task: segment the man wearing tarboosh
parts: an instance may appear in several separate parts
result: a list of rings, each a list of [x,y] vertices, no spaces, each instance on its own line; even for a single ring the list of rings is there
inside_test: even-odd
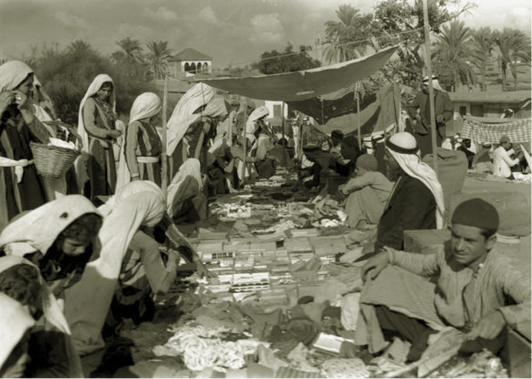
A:
[[[460,352],[469,353],[488,349],[496,354],[504,344],[506,330],[524,325],[530,330],[531,314],[531,290],[530,273],[518,258],[514,257],[496,244],[499,216],[497,210],[483,199],[475,198],[459,204],[451,217],[451,237],[442,250],[431,255],[415,254],[388,248],[368,261],[362,270],[362,277],[366,282],[360,298],[361,311],[356,330],[356,343],[360,345],[367,344],[371,353],[376,353],[386,346],[382,330],[394,331],[412,344],[407,360],[413,361],[418,359],[426,348],[430,335],[445,329],[445,333],[465,334],[467,338],[460,348]]]

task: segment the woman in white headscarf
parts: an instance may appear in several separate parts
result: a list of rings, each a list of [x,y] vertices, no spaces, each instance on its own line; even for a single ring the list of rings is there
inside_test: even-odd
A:
[[[98,196],[106,196],[111,195],[115,192],[116,178],[115,158],[112,146],[121,135],[120,131],[116,130],[115,93],[114,83],[111,77],[105,74],[100,74],[93,80],[80,104],[78,123],[78,133],[81,137],[82,143],[82,156],[76,161],[79,191],[84,194],[86,180],[90,183],[88,196],[92,201]]]
[[[69,323],[76,348],[81,355],[87,355],[105,346],[101,333],[118,281],[123,261],[131,241],[141,225],[150,227],[158,224],[161,220],[165,211],[165,203],[162,191],[155,183],[147,181],[136,181],[128,184],[104,206],[99,209],[105,216],[104,222],[99,234],[102,247],[99,257],[88,264],[79,283],[67,290],[65,296],[65,315]]]
[[[21,320],[5,320],[12,325],[15,335],[20,335],[22,326],[32,326],[28,340],[28,346],[27,353],[30,357],[30,361],[25,368],[24,377],[83,377],[80,361],[71,339],[70,330],[58,302],[44,281],[37,267],[27,260],[18,256],[6,256],[0,258],[0,293],[7,295],[21,303],[36,322],[32,322],[20,313]],[[9,344],[10,336],[16,337],[10,334],[6,336],[2,335],[2,347],[5,343]],[[2,315],[10,310],[2,308]]]
[[[181,164],[189,157],[189,147],[183,139],[185,134],[191,125],[199,120],[201,116],[200,113],[215,95],[215,89],[202,83],[198,83],[189,89],[178,102],[167,124],[167,155],[171,158],[169,167],[171,177],[176,174]]]
[[[32,163],[33,156],[29,145],[30,141],[48,144],[49,140],[49,134],[47,130],[33,114],[33,107],[29,98],[34,79],[33,70],[22,61],[8,61],[0,66],[0,222],[0,230],[16,215],[23,211],[34,209],[47,201],[43,184]]]
[[[26,308],[21,303],[0,292],[0,309],[3,309],[0,313],[0,335],[2,339],[0,346],[0,377],[5,378],[18,378],[25,377],[25,371],[29,360],[28,349],[28,343],[30,330],[34,326],[35,321]]]
[[[153,122],[161,110],[161,99],[155,93],[147,92],[138,96],[135,100],[131,108],[129,124],[125,132],[124,139],[121,149],[117,183],[117,192],[130,181],[143,180],[149,180],[161,186],[161,169],[160,158],[162,151],[162,144],[161,139]]]
[[[87,263],[99,248],[97,236],[102,223],[102,217],[92,203],[86,198],[80,195],[68,195],[53,201],[49,202],[11,222],[0,234],[0,250],[7,255],[14,255],[26,258],[36,265],[40,270],[43,277],[57,298],[61,297],[65,288],[70,287],[80,279]]]

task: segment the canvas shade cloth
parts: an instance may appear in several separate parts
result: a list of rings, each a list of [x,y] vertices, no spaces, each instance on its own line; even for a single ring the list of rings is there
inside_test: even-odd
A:
[[[37,323],[37,327],[41,327],[45,330],[58,330],[64,334],[67,358],[69,365],[69,377],[82,378],[83,374],[81,363],[70,336],[71,332],[58,302],[40,274],[38,267],[22,257],[14,256],[5,256],[0,259],[0,272],[3,272],[12,267],[23,264],[33,267],[39,274],[39,280],[41,287],[41,293],[43,316]],[[18,314],[21,320],[5,320],[9,325],[14,327],[16,334],[21,332],[16,330],[22,326],[18,324],[26,317],[24,315]],[[6,339],[4,339],[4,332],[0,338],[2,342],[0,345],[4,345],[12,337],[10,333],[6,333]],[[4,308],[2,303],[0,315],[7,311],[9,317],[9,309]],[[0,362],[2,362],[3,351],[0,350]],[[4,325],[3,318],[1,324]],[[26,313],[29,315],[26,309]]]
[[[338,129],[344,133],[344,137],[348,135],[356,135],[357,131],[360,127],[361,135],[369,135],[373,136],[382,135],[386,132],[387,133],[396,126],[400,124],[401,102],[401,90],[399,85],[394,84],[384,85],[377,93],[375,100],[371,103],[362,108],[362,103],[360,114],[353,112],[329,119],[325,125],[318,125],[317,127],[328,134],[333,130]]]
[[[102,338],[101,333],[118,281],[123,260],[131,241],[141,225],[154,226],[160,222],[164,214],[165,208],[164,198],[161,189],[154,183],[147,181],[136,181],[128,184],[113,198],[113,206],[101,211],[107,214],[99,234],[102,247],[99,258],[87,264],[83,277],[78,283],[65,291],[65,315],[71,328],[75,346],[81,356],[89,354],[104,347],[105,343]]]
[[[255,99],[279,101],[297,101],[310,99],[322,95],[334,92],[373,74],[383,66],[393,54],[397,47],[393,46],[368,56],[329,66],[295,72],[239,78],[220,78],[208,79],[198,78],[197,81],[205,83],[213,87],[237,94]]]
[[[465,116],[462,131],[462,138],[471,140],[477,142],[498,144],[502,135],[507,135],[512,143],[529,143],[531,140],[531,118],[523,119],[509,119],[491,118],[471,117]]]
[[[348,88],[344,88],[332,93],[312,98],[307,100],[287,102],[288,106],[305,114],[315,119],[320,124],[324,124],[332,118],[341,116],[347,114],[357,112],[357,106],[355,96],[355,92]],[[360,111],[364,110],[369,105],[375,102],[378,99],[376,93],[368,93],[360,99]]]

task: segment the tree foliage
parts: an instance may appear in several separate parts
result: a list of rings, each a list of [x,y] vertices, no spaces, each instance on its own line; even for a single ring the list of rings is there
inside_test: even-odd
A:
[[[168,41],[153,41],[146,44],[148,51],[149,52],[145,55],[145,59],[149,67],[153,72],[155,79],[163,79],[168,66],[168,59],[171,59],[172,53],[168,46]]]
[[[317,60],[312,58],[308,53],[312,47],[300,45],[299,52],[294,52],[293,45],[289,43],[281,53],[275,50],[261,54],[260,61],[253,64],[252,67],[259,70],[262,74],[271,74],[303,70],[320,67],[321,63]]]
[[[72,125],[77,125],[79,108],[80,103],[89,85],[98,74],[104,73],[110,75],[115,84],[115,93],[118,113],[128,115],[131,106],[136,96],[143,92],[151,90],[150,86],[141,78],[132,78],[125,72],[120,64],[116,64],[110,59],[101,55],[86,42],[78,39],[62,50],[44,50],[40,53],[35,53],[30,57],[24,58],[31,66],[54,103],[58,116],[65,122]]]
[[[456,20],[442,26],[442,32],[432,50],[432,58],[435,70],[438,74],[441,82],[451,84],[452,88],[456,89],[459,84],[472,85],[476,84],[476,75],[473,67],[472,60],[475,59],[473,52],[473,45],[471,31],[464,23],[465,22]]]
[[[506,72],[509,68],[514,80],[514,90],[517,90],[517,69],[520,62],[530,64],[531,60],[531,43],[530,38],[523,32],[519,30],[505,27],[502,31],[496,31],[494,34],[494,39],[500,53],[500,57],[502,76],[502,87],[504,91],[506,88],[506,83],[507,79]]]

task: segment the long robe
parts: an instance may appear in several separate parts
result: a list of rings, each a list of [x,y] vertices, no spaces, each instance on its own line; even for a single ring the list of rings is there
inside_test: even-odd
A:
[[[123,261],[130,243],[141,225],[154,226],[160,222],[165,210],[164,198],[162,192],[158,186],[152,182],[146,181],[134,181],[125,186],[103,206],[98,209],[106,216],[99,234],[102,247],[99,257],[88,264],[80,281],[65,292],[65,314],[71,329],[75,345],[80,355],[87,355],[105,346],[101,333],[118,281]]]
[[[89,198],[93,201],[96,196],[106,196],[114,194],[117,176],[116,171],[114,152],[111,145],[112,141],[107,138],[107,133],[112,130],[115,130],[115,120],[108,116],[102,107],[95,98],[91,97],[86,100],[83,109],[83,116],[84,126],[89,138],[89,156],[87,164],[90,186]]]
[[[38,175],[34,164],[25,167],[21,182],[17,184],[17,179],[15,173],[15,167],[0,167],[0,183],[0,225],[1,231],[13,217],[23,211],[33,210],[46,202],[45,190],[41,179]],[[41,143],[47,142],[48,138],[47,132],[39,121],[34,119],[32,125],[28,125],[18,110],[11,109],[5,112],[1,119],[0,128],[0,156],[15,160],[23,159],[32,160],[33,156],[29,145],[30,141]]]

